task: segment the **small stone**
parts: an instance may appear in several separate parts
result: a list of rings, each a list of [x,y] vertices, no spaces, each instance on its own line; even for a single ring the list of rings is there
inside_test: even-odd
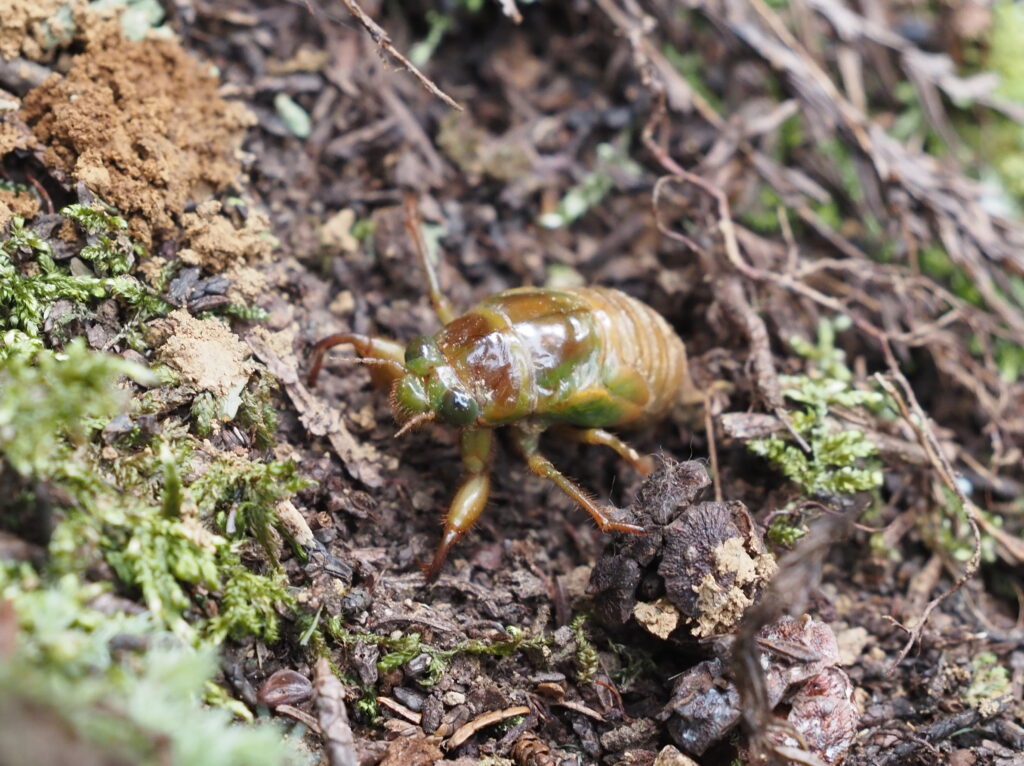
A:
[[[466,695],[463,693],[455,691],[448,691],[443,694],[441,699],[445,706],[452,707],[466,703]]]
[[[840,661],[840,665],[851,666],[856,663],[870,639],[870,635],[865,628],[858,626],[836,632]]]
[[[675,746],[667,745],[658,754],[654,762],[653,766],[699,766],[696,762],[682,753]]]

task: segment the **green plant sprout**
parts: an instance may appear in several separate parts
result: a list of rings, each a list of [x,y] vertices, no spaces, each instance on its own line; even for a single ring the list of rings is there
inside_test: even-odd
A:
[[[638,177],[642,174],[639,165],[629,157],[625,147],[627,142],[623,140],[615,143],[603,143],[598,146],[596,167],[582,178],[578,183],[567,190],[555,210],[541,215],[537,222],[545,228],[556,229],[568,226],[575,222],[603,200],[614,187],[613,173],[626,175],[630,177]]]
[[[383,652],[377,664],[379,670],[386,671],[401,667],[418,656],[425,655],[430,659],[427,668],[419,683],[425,686],[436,684],[452,661],[459,656],[472,655],[507,657],[519,651],[528,651],[542,650],[552,644],[549,636],[532,636],[514,625],[506,628],[507,638],[488,641],[474,639],[462,643],[451,649],[440,649],[424,642],[418,632],[413,632],[396,637],[349,631],[343,624],[341,617],[333,617],[324,622],[326,633],[344,646],[353,646],[357,643],[364,643],[379,647]]]
[[[792,426],[810,445],[810,454],[806,453],[786,436],[776,435],[747,442],[748,449],[770,461],[790,480],[797,484],[808,494],[848,494],[880,488],[882,482],[881,464],[877,459],[877,447],[859,429],[849,428],[837,432],[829,422],[830,409],[836,406],[853,409],[863,408],[879,411],[886,403],[884,395],[876,391],[866,391],[854,387],[851,372],[845,362],[845,352],[835,347],[835,333],[849,326],[849,319],[841,317],[819,322],[817,345],[798,339],[791,341],[794,349],[809,361],[807,375],[780,376],[784,397],[798,405],[790,414]]]

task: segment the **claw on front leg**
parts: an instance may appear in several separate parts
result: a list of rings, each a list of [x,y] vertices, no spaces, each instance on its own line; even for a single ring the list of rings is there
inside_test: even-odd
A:
[[[493,449],[493,432],[489,429],[466,428],[462,433],[460,440],[465,476],[452,501],[444,523],[444,530],[441,542],[430,565],[423,569],[428,582],[436,580],[452,546],[462,538],[479,517],[487,503],[490,489],[490,465]]]

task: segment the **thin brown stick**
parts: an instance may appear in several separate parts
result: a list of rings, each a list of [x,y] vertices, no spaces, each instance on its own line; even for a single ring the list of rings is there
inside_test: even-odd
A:
[[[954,584],[929,602],[914,627],[907,630],[909,634],[908,640],[888,670],[890,676],[917,642],[930,615],[944,600],[961,589],[976,573],[980,564],[981,550],[981,533],[978,521],[979,513],[975,505],[971,502],[957,482],[954,471],[940,447],[929,420],[909,383],[903,374],[887,341],[883,339],[882,348],[889,366],[891,377],[899,383],[902,393],[883,375],[876,373],[875,378],[897,404],[905,420],[913,428],[933,467],[946,487],[960,499],[972,531],[975,545],[973,553],[964,570]]]
[[[442,90],[431,80],[427,77],[394,46],[387,32],[371,18],[363,10],[355,0],[341,0],[349,11],[360,23],[369,34],[379,48],[387,53],[399,62],[401,66],[415,76],[426,90],[453,108],[459,111],[465,111],[462,106]]]
[[[705,393],[704,402],[704,412],[705,426],[708,442],[708,447],[712,479],[714,490],[715,501],[721,503],[723,500],[723,495],[718,464],[718,455],[714,430],[714,419],[712,413],[712,400],[710,394]]]

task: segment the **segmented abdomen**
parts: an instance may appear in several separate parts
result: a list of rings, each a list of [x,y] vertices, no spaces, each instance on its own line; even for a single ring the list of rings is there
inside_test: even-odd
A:
[[[584,299],[592,309],[602,337],[603,367],[607,374],[614,375],[615,368],[626,368],[635,372],[647,386],[649,397],[643,407],[643,419],[656,418],[667,413],[679,402],[685,386],[690,385],[684,344],[662,316],[650,307],[618,290],[600,287],[583,287],[569,290]]]
[[[568,289],[518,288],[498,293],[451,322],[437,335],[437,345],[464,387],[478,400],[484,420],[496,426],[529,417],[591,428],[632,424],[664,416],[681,398],[689,383],[684,345],[666,321],[651,308],[615,289],[593,287]]]

